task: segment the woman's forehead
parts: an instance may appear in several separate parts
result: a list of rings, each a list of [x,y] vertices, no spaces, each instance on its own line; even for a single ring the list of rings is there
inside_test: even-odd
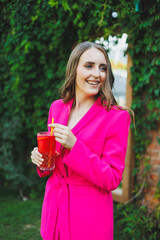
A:
[[[106,59],[103,53],[103,52],[96,48],[91,48],[89,49],[88,49],[81,55],[79,63],[80,62],[100,62],[106,64]]]

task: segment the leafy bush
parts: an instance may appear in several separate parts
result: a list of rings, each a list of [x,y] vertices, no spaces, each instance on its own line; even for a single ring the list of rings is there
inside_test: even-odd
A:
[[[37,145],[36,140],[36,133],[47,129],[47,121],[49,106],[58,96],[58,89],[63,76],[67,59],[74,40],[75,33],[72,37],[72,42],[69,34],[67,43],[66,41],[67,31],[70,21],[67,17],[63,22],[64,10],[58,11],[50,6],[47,1],[12,1],[1,1],[2,13],[0,17],[1,23],[0,31],[1,35],[0,46],[0,62],[1,66],[0,73],[0,102],[1,100],[0,111],[1,116],[0,123],[0,142],[2,143],[0,147],[0,167],[1,171],[0,176],[2,182],[6,185],[24,190],[38,184],[38,177],[36,173],[35,168],[30,162],[30,153],[33,147]]]
[[[160,229],[158,229],[158,219],[155,219],[155,215],[151,214],[148,213],[148,210],[146,206],[139,206],[139,207],[135,204],[129,204],[125,206],[122,207],[121,203],[120,205],[115,206],[115,223],[117,220],[119,225],[118,227],[120,230],[122,239],[131,240],[140,240],[138,239],[145,240],[157,240],[160,235]]]

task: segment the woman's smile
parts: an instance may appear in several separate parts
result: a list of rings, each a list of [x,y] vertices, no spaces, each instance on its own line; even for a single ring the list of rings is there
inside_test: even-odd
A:
[[[86,80],[87,83],[92,86],[99,86],[97,85],[101,82],[100,81],[88,80]]]

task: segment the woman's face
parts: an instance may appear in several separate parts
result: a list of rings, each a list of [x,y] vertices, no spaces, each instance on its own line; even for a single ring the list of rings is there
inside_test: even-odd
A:
[[[76,88],[75,86],[76,94],[76,98],[78,97],[82,98],[95,97],[98,93],[102,85],[106,78],[107,70],[107,63],[104,54],[99,50],[95,48],[90,48],[82,54],[79,60],[79,61],[76,74]]]

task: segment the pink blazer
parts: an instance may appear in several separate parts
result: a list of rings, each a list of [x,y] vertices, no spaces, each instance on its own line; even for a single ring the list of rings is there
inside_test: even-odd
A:
[[[77,137],[77,141],[71,151],[62,147],[58,142],[55,149],[61,154],[56,162],[56,167],[54,171],[40,171],[38,168],[38,174],[42,177],[51,174],[46,185],[45,193],[42,210],[41,223],[41,235],[44,240],[113,240],[113,203],[111,191],[117,188],[121,181],[125,163],[125,158],[127,146],[127,141],[130,123],[130,117],[128,112],[124,110],[120,110],[114,107],[110,111],[106,111],[98,98],[94,104],[76,125],[72,130],[73,134]],[[60,99],[51,104],[48,121],[50,123],[53,116],[56,123],[67,125],[68,120],[73,101],[72,100],[65,104]]]

